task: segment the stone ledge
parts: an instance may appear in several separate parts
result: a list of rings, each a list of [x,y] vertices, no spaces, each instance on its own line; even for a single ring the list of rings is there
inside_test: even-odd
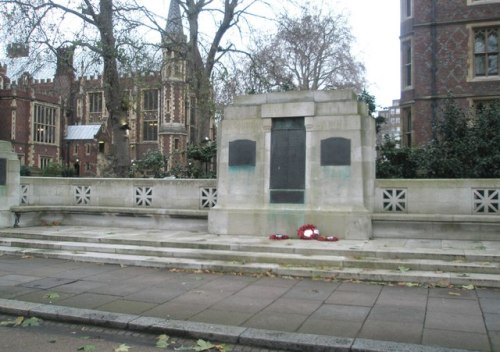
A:
[[[372,213],[372,221],[390,221],[413,222],[439,222],[462,223],[487,223],[500,224],[500,215],[487,215],[479,214],[475,215],[459,214],[419,214],[397,213]]]
[[[161,215],[175,217],[204,218],[203,219],[208,218],[208,210],[178,209],[170,209],[138,207],[116,207],[94,206],[67,206],[45,205],[28,205],[26,206],[15,206],[10,208],[11,211],[15,213],[46,212],[67,214],[74,213],[99,214],[110,214],[134,216],[151,215]]]

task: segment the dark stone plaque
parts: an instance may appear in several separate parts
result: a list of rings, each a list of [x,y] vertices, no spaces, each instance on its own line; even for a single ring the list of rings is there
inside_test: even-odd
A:
[[[271,135],[271,156],[270,177],[271,203],[295,203],[300,204],[304,203],[305,173],[306,139],[306,134],[303,118],[280,118],[273,120],[273,125]]]
[[[321,166],[351,166],[351,140],[346,138],[338,137],[332,137],[321,141]]]
[[[251,140],[236,140],[229,143],[229,166],[256,166],[256,142]]]
[[[0,185],[6,185],[7,177],[7,160],[5,159],[0,159]]]

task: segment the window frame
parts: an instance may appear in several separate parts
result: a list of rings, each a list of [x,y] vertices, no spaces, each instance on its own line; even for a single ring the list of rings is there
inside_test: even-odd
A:
[[[467,81],[470,82],[495,81],[500,80],[500,20],[495,22],[488,22],[477,24],[467,26],[469,31],[468,72]],[[497,70],[496,74],[489,74],[486,72],[488,68],[485,66],[485,75],[476,75],[476,64],[478,55],[483,55],[482,53],[476,54],[476,32],[483,30],[489,30],[496,29],[497,35],[497,46],[495,54],[489,53],[485,53],[485,60],[487,60],[489,56],[497,55]]]
[[[96,91],[92,92],[88,92],[88,108],[89,114],[93,114],[95,115],[99,114],[103,114],[104,106],[104,99],[103,92],[101,91]],[[97,96],[101,97],[97,100],[96,98]]]
[[[52,105],[39,102],[33,102],[33,119],[32,130],[33,142],[38,144],[59,145],[59,112],[57,107]]]
[[[413,0],[401,0],[401,18],[404,20],[411,18],[413,18],[413,7],[414,3]]]
[[[413,89],[414,80],[413,73],[413,66],[414,68],[413,59],[413,41],[411,38],[406,40],[402,41],[401,46],[401,52],[402,50],[401,57],[401,82],[402,90]]]

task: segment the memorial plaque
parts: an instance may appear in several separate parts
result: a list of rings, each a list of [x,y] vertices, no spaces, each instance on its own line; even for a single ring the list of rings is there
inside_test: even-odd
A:
[[[7,179],[7,160],[5,159],[0,159],[0,185],[6,185]]]
[[[305,178],[306,138],[306,133],[304,125],[304,118],[282,118],[278,119],[274,119],[271,134],[271,162],[270,175],[271,203],[295,203],[302,204],[304,200]]]
[[[236,140],[229,143],[229,166],[256,166],[256,142],[251,140]]]
[[[351,143],[350,139],[343,138],[339,137],[332,137],[321,141],[321,166],[351,166]]]

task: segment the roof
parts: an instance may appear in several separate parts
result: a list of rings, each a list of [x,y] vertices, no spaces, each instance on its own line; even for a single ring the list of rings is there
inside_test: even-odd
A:
[[[101,125],[71,125],[73,126],[68,126],[66,135],[65,140],[89,140],[94,139],[101,129]]]

